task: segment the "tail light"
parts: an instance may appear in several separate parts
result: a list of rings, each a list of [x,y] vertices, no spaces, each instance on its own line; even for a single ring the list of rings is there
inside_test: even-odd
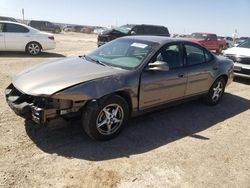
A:
[[[52,40],[54,40],[54,36],[49,36],[48,38]]]

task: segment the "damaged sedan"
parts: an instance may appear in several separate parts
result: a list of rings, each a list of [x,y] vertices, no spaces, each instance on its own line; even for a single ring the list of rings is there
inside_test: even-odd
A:
[[[152,110],[167,106],[198,97],[203,97],[208,104],[213,105],[219,103],[223,95],[225,88],[233,79],[233,62],[229,59],[216,56],[199,44],[181,39],[176,39],[157,36],[130,36],[117,39],[108,43],[86,55],[78,57],[69,57],[40,64],[30,68],[16,75],[12,82],[5,90],[6,101],[16,114],[27,119],[31,119],[38,124],[43,125],[48,125],[63,120],[68,120],[72,118],[81,117],[84,130],[91,137],[97,140],[107,140],[116,136],[126,124],[129,118]]]

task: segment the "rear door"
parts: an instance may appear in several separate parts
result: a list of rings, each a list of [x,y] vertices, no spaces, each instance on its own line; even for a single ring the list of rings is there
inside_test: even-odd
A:
[[[204,48],[200,46],[193,43],[188,43],[187,41],[184,45],[185,52],[186,62],[188,77],[186,93],[186,97],[207,92],[208,92],[209,88],[213,82],[213,75],[217,68],[213,60],[214,58],[211,53]]]
[[[4,25],[3,23],[0,23],[0,50],[3,51],[5,50],[5,36],[3,31]]]
[[[12,23],[6,23],[4,29],[5,38],[5,42],[6,50],[15,51],[25,51],[25,47],[26,45],[29,41],[30,36],[29,31],[27,28],[21,25],[16,24]]]

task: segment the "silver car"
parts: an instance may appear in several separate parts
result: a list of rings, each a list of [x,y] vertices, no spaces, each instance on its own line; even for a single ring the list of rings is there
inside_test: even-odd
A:
[[[87,134],[91,137],[98,140],[107,140],[116,136],[126,124],[129,117],[138,115],[143,113],[187,100],[199,97],[203,97],[206,102],[211,105],[215,105],[221,100],[225,87],[233,80],[233,64],[232,60],[225,58],[216,56],[199,44],[181,39],[175,39],[166,37],[148,36],[131,36],[117,39],[100,47],[87,55],[76,57],[70,57],[49,62],[37,65],[26,70],[17,75],[5,91],[6,99],[10,107],[19,115],[27,119],[31,119],[38,124],[45,125],[58,122],[79,116],[82,118],[82,125]]]

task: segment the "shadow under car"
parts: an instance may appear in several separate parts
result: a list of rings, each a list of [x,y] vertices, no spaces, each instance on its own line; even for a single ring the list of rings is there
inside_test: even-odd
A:
[[[151,113],[131,119],[130,123],[118,137],[112,140],[104,142],[95,141],[84,135],[80,125],[80,121],[72,121],[70,125],[54,129],[41,127],[35,124],[31,121],[26,121],[25,127],[28,135],[40,149],[47,153],[55,153],[61,156],[72,158],[76,158],[94,161],[98,161],[124,157],[128,157],[132,155],[144,153],[182,138],[189,136],[204,142],[208,141],[209,138],[199,135],[198,133],[211,127],[225,120],[250,109],[250,100],[231,94],[225,93],[224,97],[219,105],[213,106],[207,106],[198,101],[193,101],[162,110]]]

